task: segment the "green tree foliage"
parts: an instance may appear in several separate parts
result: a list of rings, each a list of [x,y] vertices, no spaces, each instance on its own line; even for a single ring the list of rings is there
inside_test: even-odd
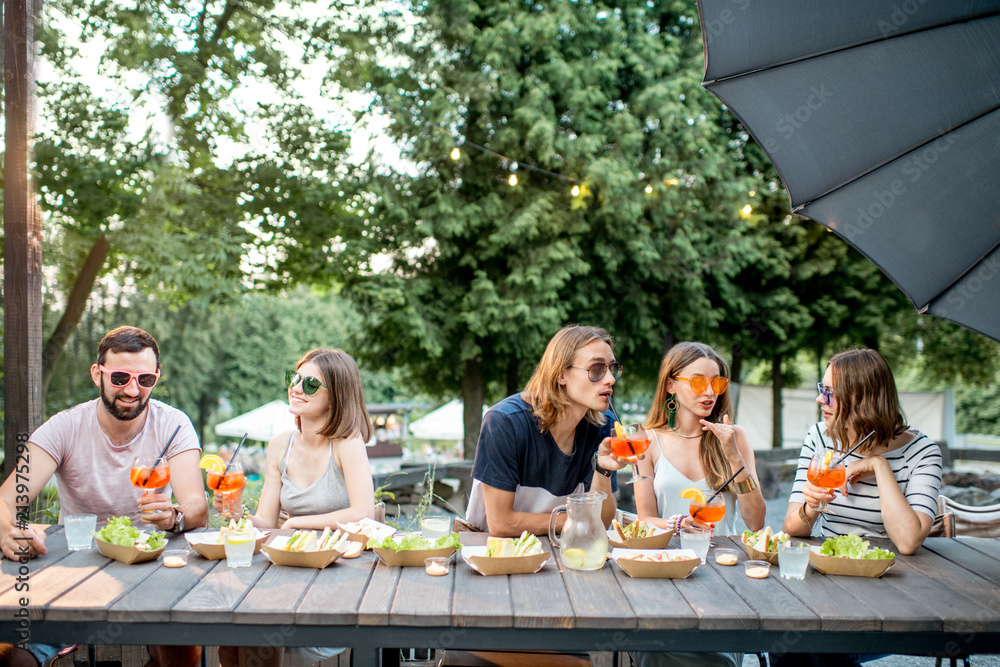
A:
[[[383,2],[335,4],[342,11],[367,16],[355,30],[342,31],[341,15],[318,28],[322,43],[335,43],[346,53],[334,75],[339,84],[371,96],[370,114],[386,115],[402,159],[367,172],[373,201],[359,201],[367,242],[356,247],[363,263],[348,281],[348,289],[361,305],[374,356],[384,364],[406,364],[415,380],[434,393],[461,389],[466,403],[466,452],[471,454],[479,428],[478,407],[488,389],[492,398],[521,387],[549,337],[563,324],[573,320],[607,326],[620,340],[619,354],[639,378],[652,378],[666,341],[677,331],[686,337],[718,322],[720,313],[704,296],[705,276],[724,270],[740,233],[735,199],[744,191],[742,168],[729,152],[721,104],[701,88],[702,54],[695,6],[685,2],[503,4],[454,0],[412,6],[413,14],[389,10]],[[372,260],[379,252],[391,260],[390,270],[376,274]],[[459,160],[448,157],[455,145],[462,147]]]
[[[47,5],[43,55],[56,73],[54,82],[40,90],[46,121],[36,143],[38,187],[59,247],[59,289],[66,306],[44,351],[45,386],[62,349],[79,322],[86,303],[102,275],[177,305],[193,300],[208,304],[228,303],[256,280],[275,285],[286,285],[290,275],[280,262],[327,266],[330,259],[298,256],[293,243],[276,250],[290,230],[305,236],[321,236],[330,243],[343,227],[342,159],[348,138],[331,120],[318,119],[292,84],[299,73],[288,54],[299,34],[293,15],[301,3],[268,1],[191,3],[146,1],[124,2],[55,0]],[[81,71],[80,53],[100,53],[101,80],[96,86],[92,71]],[[252,149],[247,127],[251,122],[256,130]],[[61,29],[71,26],[80,32],[69,36]],[[256,91],[248,104],[248,89]]]

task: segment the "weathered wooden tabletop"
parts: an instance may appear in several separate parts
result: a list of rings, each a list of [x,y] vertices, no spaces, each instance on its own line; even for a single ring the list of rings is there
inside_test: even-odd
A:
[[[931,538],[914,556],[903,557],[880,579],[823,575],[812,569],[802,582],[778,578],[776,567],[764,581],[746,578],[742,562],[736,567],[718,567],[711,558],[684,580],[632,579],[611,562],[598,572],[559,571],[552,558],[537,574],[487,577],[474,572],[458,556],[449,576],[430,577],[420,568],[389,568],[369,551],[354,560],[340,560],[324,570],[274,566],[260,553],[249,568],[229,569],[223,561],[207,561],[192,551],[188,566],[169,570],[158,561],[128,566],[105,558],[96,550],[68,552],[61,527],[49,527],[48,554],[22,565],[5,559],[0,565],[0,641],[19,641],[18,630],[29,630],[31,641],[100,644],[162,643],[216,645],[351,646],[355,665],[377,665],[379,649],[391,647],[541,649],[575,651],[700,650],[949,654],[1000,652],[1000,540]],[[465,544],[483,544],[485,535],[462,534]],[[171,545],[185,542],[182,536],[171,536]]]

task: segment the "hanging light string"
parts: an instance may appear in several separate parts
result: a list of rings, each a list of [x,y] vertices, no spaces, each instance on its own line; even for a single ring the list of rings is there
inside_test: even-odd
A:
[[[525,169],[569,182],[573,185],[571,193],[574,197],[581,193],[580,186],[582,182],[580,179],[525,163],[501,154],[466,139],[460,139],[451,151],[450,156],[452,160],[459,160],[461,156],[461,148],[468,146],[507,162],[509,166],[510,175],[508,179],[508,184],[515,187],[518,183],[516,172],[520,169]],[[675,178],[663,179],[664,186],[671,187],[679,185],[679,179]],[[741,209],[740,213],[744,218],[748,218],[754,208],[748,204]],[[647,183],[644,188],[647,195],[653,193],[653,188],[651,184]],[[749,196],[754,197],[757,192],[750,190]]]
[[[469,146],[483,152],[510,163],[512,172],[521,169],[525,169],[570,182],[574,184],[579,184],[580,180],[576,178],[555,172],[531,165],[498,153],[468,140],[464,140],[461,145],[455,147],[452,152],[452,159],[458,159],[456,151],[465,146]]]

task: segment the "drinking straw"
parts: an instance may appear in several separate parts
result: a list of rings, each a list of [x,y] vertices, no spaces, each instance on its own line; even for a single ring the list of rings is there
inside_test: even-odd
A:
[[[226,466],[223,473],[223,477],[228,474],[229,470],[241,448],[247,439],[248,437],[248,433],[245,433],[242,439],[233,453],[230,457],[229,461]]]
[[[610,394],[607,397],[609,405],[609,409],[614,417],[615,421],[621,422],[621,421],[612,403]]]
[[[724,491],[727,486],[745,469],[745,465],[742,466],[728,479],[710,496],[706,500],[704,504],[706,506],[709,504]],[[692,519],[695,519],[701,508],[697,508],[692,515]]]
[[[148,471],[142,482],[145,485],[152,473],[166,454],[167,450],[181,428],[181,424],[178,424],[173,433],[168,440],[166,444],[154,462],[153,466]]]
[[[852,453],[863,443],[876,432],[873,430],[852,447],[844,454],[835,461],[832,465],[836,465],[843,461],[844,459]]]

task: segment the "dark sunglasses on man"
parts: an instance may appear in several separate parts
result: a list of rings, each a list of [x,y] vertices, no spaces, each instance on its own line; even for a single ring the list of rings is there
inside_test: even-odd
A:
[[[574,368],[588,371],[588,376],[590,381],[595,383],[601,381],[610,368],[612,376],[616,380],[620,378],[623,372],[623,365],[615,361],[610,364],[602,363],[596,363],[587,368],[570,366],[570,368]]]
[[[311,376],[303,376],[296,371],[289,370],[285,372],[286,387],[290,389],[302,382],[302,391],[307,395],[314,395],[320,388],[326,386],[318,378]]]
[[[152,388],[157,382],[160,375],[160,371],[156,369],[155,373],[141,372],[136,372],[121,370],[112,370],[107,368],[99,364],[99,370],[109,375],[111,385],[117,387],[126,387],[134,378],[140,388]]]

